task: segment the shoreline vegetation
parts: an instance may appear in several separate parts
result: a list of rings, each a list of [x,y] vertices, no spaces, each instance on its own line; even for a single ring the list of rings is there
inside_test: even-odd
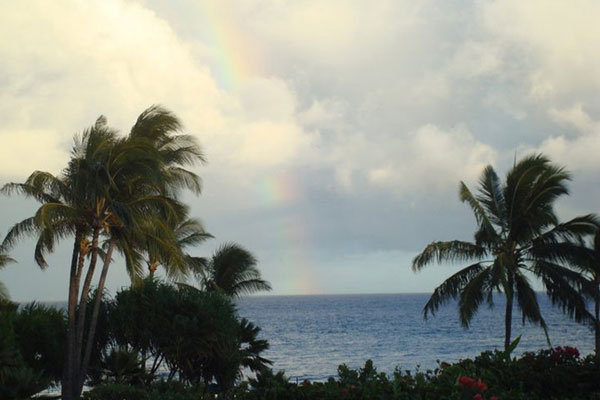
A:
[[[8,287],[0,286],[0,399],[27,399],[50,387],[61,387],[60,399],[127,400],[235,398],[240,399],[459,399],[488,400],[511,399],[600,399],[600,220],[592,213],[561,222],[553,209],[557,199],[568,194],[569,173],[539,153],[518,159],[502,181],[490,165],[484,169],[474,193],[461,181],[458,198],[472,210],[476,224],[473,241],[438,241],[428,244],[411,264],[415,273],[431,263],[465,263],[465,267],[441,283],[424,306],[423,317],[432,316],[452,299],[457,301],[460,323],[467,329],[482,304],[494,307],[494,294],[505,296],[504,351],[483,352],[478,356],[453,363],[439,362],[435,370],[397,370],[388,376],[367,360],[362,368],[352,369],[340,364],[337,377],[323,382],[290,382],[283,372],[273,372],[271,361],[263,357],[269,341],[259,338],[260,327],[237,314],[234,301],[238,296],[271,290],[271,285],[261,277],[254,254],[236,243],[224,242],[210,258],[197,255],[197,246],[213,237],[180,199],[183,191],[201,194],[201,178],[190,169],[206,161],[196,138],[183,132],[182,123],[172,112],[160,106],[151,106],[141,114],[127,135],[121,136],[102,116],[75,138],[70,161],[59,175],[36,170],[22,183],[5,183],[1,192],[7,195],[17,194],[37,200],[40,207],[29,217],[10,228],[0,247],[0,269],[13,262],[8,252],[23,236],[35,237],[34,257],[40,268],[50,268],[45,258],[61,240],[72,244],[69,281],[67,305],[64,311],[36,303],[21,307],[10,301]],[[531,280],[538,280],[553,303],[569,318],[590,328],[596,352],[583,358],[575,347],[552,347]],[[514,357],[520,338],[512,338],[512,321],[514,313],[546,332],[548,348]],[[111,264],[128,272],[131,284],[109,297],[103,287]],[[165,281],[155,277],[157,269],[164,271]],[[255,375],[245,380],[242,371],[249,371]],[[159,369],[168,371],[166,377],[158,375]],[[118,253],[123,262],[114,262]]]

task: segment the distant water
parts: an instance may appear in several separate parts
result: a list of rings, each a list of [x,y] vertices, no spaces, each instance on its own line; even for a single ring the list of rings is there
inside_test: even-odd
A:
[[[273,370],[283,370],[294,380],[323,380],[336,375],[338,365],[344,363],[353,368],[362,367],[367,359],[372,359],[379,371],[390,373],[398,366],[402,369],[432,369],[436,367],[436,360],[451,362],[462,358],[473,357],[486,350],[502,349],[504,333],[504,299],[500,296],[495,297],[496,306],[492,311],[485,305],[480,308],[469,329],[463,329],[458,320],[456,304],[450,303],[439,310],[434,317],[423,320],[422,309],[428,298],[429,294],[378,294],[374,295],[327,295],[246,297],[237,301],[239,314],[262,328],[260,337],[269,340],[270,348],[264,356],[274,362]],[[539,293],[538,297],[553,346],[576,346],[583,355],[593,352],[593,335],[587,327],[572,322],[550,303],[544,294]],[[547,348],[543,330],[536,326],[522,324],[519,313],[515,309],[513,325],[513,338],[523,335],[515,354]],[[63,308],[66,303],[49,303]]]
[[[354,368],[362,367],[367,359],[371,358],[379,371],[390,373],[397,367],[414,370],[419,365],[421,369],[436,368],[436,360],[453,361],[478,355],[482,351],[503,348],[504,333],[504,302],[501,296],[496,297],[496,305],[492,311],[486,305],[481,307],[468,331],[462,328],[458,320],[456,304],[451,303],[439,310],[434,317],[423,320],[422,308],[430,296],[426,294],[391,294],[387,295],[327,295],[247,297],[238,301],[239,314],[262,328],[261,336],[269,341],[270,347],[264,357],[274,361],[274,370],[285,370],[287,375],[300,380],[322,380],[336,374],[338,365],[344,363]],[[539,294],[538,298],[547,324],[552,346],[569,345],[577,347],[583,355],[593,352],[593,335],[587,327],[571,322],[558,309],[553,308],[548,298],[543,294]],[[523,335],[515,355],[548,347],[542,328],[528,324],[524,326],[517,312],[513,324],[513,337]]]

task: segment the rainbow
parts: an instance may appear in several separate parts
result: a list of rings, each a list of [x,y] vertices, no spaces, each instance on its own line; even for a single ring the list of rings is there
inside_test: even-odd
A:
[[[274,247],[283,250],[284,254],[281,260],[281,268],[287,272],[281,288],[282,291],[298,294],[305,294],[322,293],[318,277],[313,268],[315,263],[310,244],[311,240],[310,219],[305,213],[300,214],[296,206],[303,200],[302,182],[293,174],[288,172],[282,172],[265,177],[256,187],[256,194],[262,204],[266,207],[284,210],[285,216],[278,219],[278,224],[274,237]]]
[[[280,291],[302,294],[320,293],[321,289],[311,257],[309,224],[305,215],[299,214],[295,206],[302,200],[301,182],[291,173],[278,173],[266,177],[256,185],[256,195],[263,206],[286,211],[285,217],[280,220],[274,240],[273,246],[284,251],[284,255],[280,261],[282,270],[286,271],[286,276]],[[234,91],[243,85],[245,81],[260,74],[263,69],[259,49],[240,28],[231,4],[221,0],[208,0],[196,3],[199,27],[202,41],[207,45],[212,73],[220,88],[227,91]]]
[[[261,70],[261,66],[258,48],[240,29],[231,5],[227,1],[217,0],[209,0],[204,2],[197,2],[199,20],[198,22],[202,39],[208,48],[212,73],[221,88],[228,91],[235,90],[246,79],[254,75]]]

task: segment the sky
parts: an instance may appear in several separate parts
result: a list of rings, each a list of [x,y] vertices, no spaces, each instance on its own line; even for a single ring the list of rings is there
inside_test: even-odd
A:
[[[475,219],[457,197],[461,179],[473,188],[484,166],[492,164],[502,177],[517,157],[540,151],[572,172],[571,195],[559,200],[556,210],[563,219],[600,210],[600,51],[600,5],[597,1],[507,0],[452,2],[428,0],[193,0],[171,1],[79,0],[0,2],[0,183],[21,182],[36,169],[58,174],[66,164],[74,135],[91,125],[101,114],[125,136],[139,114],[152,104],[161,104],[174,112],[201,144],[209,163],[193,169],[203,178],[203,194],[184,198],[215,238],[189,251],[196,256],[209,256],[220,243],[237,242],[256,255],[263,277],[272,283],[274,294],[430,292],[459,266],[433,265],[416,274],[411,271],[411,259],[433,240],[470,239],[475,229]],[[43,271],[34,264],[32,240],[24,240],[9,253],[19,262],[0,271],[0,277],[15,300],[65,300],[67,292],[70,240],[66,240],[49,258],[49,267]],[[0,197],[0,235],[36,211],[36,203],[20,197]],[[109,271],[108,286],[112,293],[130,283],[119,260]]]

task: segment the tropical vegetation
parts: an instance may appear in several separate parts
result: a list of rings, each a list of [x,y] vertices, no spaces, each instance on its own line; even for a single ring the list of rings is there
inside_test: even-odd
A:
[[[227,243],[220,246],[215,252],[202,271],[201,276],[201,283],[205,290],[214,290],[221,291],[229,296],[236,297],[246,294],[262,291],[270,291],[271,287],[269,283],[261,278],[260,271],[256,268],[257,260],[250,252],[239,245],[235,243]]]
[[[62,378],[63,356],[63,350],[66,334],[66,317],[64,312],[53,307],[34,303],[18,308],[16,304],[4,302],[0,308],[0,399],[25,399],[50,386],[55,386],[59,384]]]
[[[194,137],[180,133],[182,126],[178,118],[169,111],[159,106],[152,106],[141,114],[127,136],[121,138],[116,131],[108,126],[106,118],[100,116],[95,124],[76,137],[69,163],[59,176],[37,170],[23,183],[8,183],[1,189],[6,194],[18,193],[38,200],[41,204],[35,215],[16,224],[8,233],[1,247],[9,249],[21,237],[28,234],[36,236],[35,259],[40,267],[47,268],[45,253],[53,251],[58,241],[68,237],[73,238],[67,313],[68,323],[64,378],[62,382],[62,397],[67,400],[78,396],[83,386],[90,357],[90,348],[84,349],[85,324],[89,294],[98,259],[104,259],[97,290],[102,293],[109,265],[115,249],[123,255],[127,270],[134,282],[142,277],[144,253],[151,263],[159,262],[169,266],[169,272],[178,271],[179,276],[186,274],[191,257],[184,253],[179,239],[191,245],[208,236],[196,220],[186,221],[188,209],[176,199],[182,189],[189,189],[196,193],[200,193],[201,185],[200,178],[193,172],[185,168],[204,161],[204,157]],[[87,332],[87,344],[93,343],[99,302],[93,306],[93,316]],[[168,228],[182,226],[197,231],[181,239]]]
[[[512,357],[505,351],[484,352],[473,359],[464,359],[452,364],[440,362],[434,370],[414,371],[397,369],[390,375],[378,371],[371,360],[367,360],[362,368],[353,369],[343,364],[338,367],[337,376],[322,382],[293,382],[281,371],[264,370],[237,387],[218,395],[224,399],[261,400],[329,399],[431,400],[545,400],[550,399],[591,400],[600,398],[600,382],[598,378],[598,369],[593,356],[581,357],[576,349],[571,347],[558,347],[524,354],[520,357]],[[102,400],[215,399],[214,394],[206,392],[204,387],[178,386],[168,382],[158,382],[146,386],[115,384],[100,385],[83,395],[85,400]]]
[[[0,283],[0,398],[20,399],[60,385],[62,399],[176,399],[221,398],[252,399],[487,399],[540,399],[555,398],[600,399],[600,221],[593,213],[561,222],[554,209],[557,200],[568,194],[569,173],[542,155],[530,155],[516,162],[502,181],[491,166],[485,167],[474,193],[461,181],[458,198],[469,206],[475,216],[476,228],[473,241],[454,240],[433,242],[414,258],[412,267],[416,272],[433,263],[467,263],[464,267],[437,287],[423,309],[424,316],[434,315],[442,305],[457,299],[460,322],[467,328],[483,303],[493,306],[498,291],[505,298],[504,351],[485,352],[476,357],[451,364],[440,362],[436,370],[411,372],[398,369],[390,376],[377,371],[370,359],[357,371],[341,364],[337,377],[324,382],[291,383],[282,371],[274,372],[265,354],[270,344],[260,337],[260,328],[237,313],[235,302],[244,295],[271,290],[271,284],[262,278],[255,255],[238,243],[223,242],[209,258],[198,254],[198,246],[213,237],[180,199],[184,191],[199,195],[203,185],[193,168],[206,161],[196,138],[183,132],[181,121],[163,106],[151,106],[140,115],[127,135],[121,135],[102,117],[76,137],[68,163],[59,175],[36,170],[23,182],[3,185],[2,193],[23,195],[40,202],[34,214],[10,228],[0,247],[0,268],[13,261],[7,253],[24,235],[36,238],[33,256],[40,268],[48,268],[46,257],[64,239],[72,246],[66,310],[36,304],[20,305],[10,302],[6,288]],[[574,347],[551,347],[515,358],[511,355],[519,340],[511,340],[514,309],[518,309],[523,320],[548,328],[537,299],[534,281],[539,281],[554,304],[576,321],[587,324],[595,333],[596,356],[581,357]],[[111,297],[104,289],[111,264],[118,263],[129,275],[130,284]],[[84,384],[91,389],[82,394]]]
[[[490,306],[494,305],[494,292],[503,292],[505,299],[505,350],[510,346],[513,308],[518,307],[523,319],[539,325],[546,331],[546,323],[541,313],[536,294],[531,283],[531,277],[541,281],[554,304],[561,306],[575,321],[584,322],[591,320],[581,291],[586,285],[585,279],[571,267],[570,262],[582,254],[581,246],[577,246],[585,235],[593,234],[598,228],[599,220],[593,215],[580,216],[560,223],[554,209],[554,204],[559,197],[568,194],[567,182],[571,175],[542,155],[532,155],[523,158],[511,168],[503,184],[491,165],[485,168],[479,180],[478,190],[475,194],[461,181],[459,193],[460,200],[468,204],[475,216],[477,228],[472,242],[457,240],[433,242],[414,258],[412,267],[415,272],[433,262],[468,262],[467,266],[451,276],[436,288],[423,310],[425,318],[429,313],[435,314],[439,307],[452,299],[458,299],[459,318],[464,327],[468,327],[481,304],[487,302]]]
[[[231,297],[217,291],[202,291],[186,285],[172,285],[150,277],[135,286],[119,291],[113,300],[103,299],[102,331],[94,345],[100,355],[90,369],[90,380],[95,383],[109,383],[148,384],[154,381],[161,375],[169,380],[175,379],[183,384],[196,385],[207,385],[214,381],[220,388],[231,389],[241,376],[242,368],[255,372],[265,370],[271,362],[260,355],[268,348],[268,342],[258,338],[260,329],[245,319],[238,317]]]

